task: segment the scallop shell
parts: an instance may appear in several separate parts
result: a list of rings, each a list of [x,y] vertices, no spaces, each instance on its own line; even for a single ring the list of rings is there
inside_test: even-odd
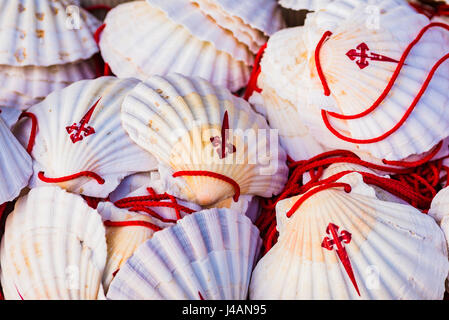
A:
[[[72,63],[47,67],[28,66],[24,67],[6,66],[0,66],[0,91],[2,94],[0,100],[0,104],[5,107],[17,108],[22,110],[27,109],[43,100],[47,95],[56,90],[61,89],[79,80],[96,78],[96,68],[94,58],[86,61],[83,60]]]
[[[70,63],[81,59],[86,60],[98,52],[98,48],[92,34],[101,24],[97,19],[84,10],[74,6],[72,2],[67,0],[52,1],[46,0],[41,1],[29,0],[11,0],[1,2],[0,7],[0,42],[2,46],[0,50],[0,65],[19,66],[47,66]]]
[[[28,182],[33,172],[32,169],[32,162],[31,158],[26,151],[20,144],[11,132],[3,120],[0,117],[0,181],[3,181],[0,184],[0,204],[13,200],[19,195],[22,189],[28,185]]]
[[[179,171],[207,171],[222,175],[231,179],[239,185],[241,194],[250,194],[269,197],[281,191],[287,178],[286,156],[282,148],[278,146],[277,136],[270,132],[265,119],[254,112],[246,101],[233,95],[224,88],[216,87],[201,78],[190,78],[175,74],[164,77],[154,76],[138,85],[126,98],[122,107],[122,121],[124,128],[136,143],[153,154],[162,165],[172,171],[166,178]],[[235,195],[236,191],[231,183],[211,177],[201,176],[185,176],[175,178],[183,198],[201,205],[210,205]],[[217,145],[218,140],[222,144],[228,142],[223,150]],[[226,119],[230,130],[226,130]],[[221,138],[223,131],[228,132]]]
[[[279,202],[277,206],[277,214],[279,237],[278,242],[259,262],[254,271],[250,288],[250,299],[442,299],[445,291],[444,282],[449,270],[449,265],[444,235],[433,219],[411,206],[378,200],[374,190],[362,182],[362,177],[354,172],[358,177],[358,183],[351,182],[352,190],[349,194],[338,188],[327,189],[308,198],[291,218],[285,218],[286,213],[301,196],[295,197]],[[350,281],[352,274],[354,281]]]
[[[339,0],[337,0],[324,11],[312,15],[305,27],[309,32],[307,47],[309,57],[313,52],[318,42],[326,30],[330,30],[334,33],[321,49],[321,64],[332,94],[325,103],[316,103],[324,98],[323,93],[313,92],[310,103],[312,108],[335,110],[339,113],[347,115],[360,113],[373,104],[382,93],[397,66],[396,62],[370,60],[363,65],[357,58],[353,60],[349,57],[351,50],[358,50],[363,43],[371,52],[398,61],[406,48],[415,38],[421,29],[430,22],[425,16],[416,13],[410,8],[391,0],[380,3],[378,8],[383,14],[378,15],[378,23],[372,19],[372,15],[365,4],[358,6],[344,17],[340,17]],[[412,50],[390,94],[374,112],[361,118],[346,121],[331,119],[331,125],[345,127],[343,134],[356,139],[369,139],[380,136],[394,127],[404,115],[419,91],[434,64],[449,51],[449,35],[446,31],[431,29]],[[427,151],[449,135],[449,112],[445,106],[449,103],[449,63],[445,62],[438,69],[424,94],[407,120],[398,130],[385,139],[375,143],[365,144],[353,144],[352,149],[358,149],[369,152],[376,158],[392,160],[400,160],[414,154],[419,154]],[[315,61],[311,58],[306,81],[316,83],[318,76],[314,68]],[[327,130],[322,121],[318,123],[310,123],[309,126],[321,127],[320,131]],[[305,74],[297,74],[298,79]]]
[[[104,77],[93,80],[85,80],[77,82],[62,90],[50,94],[44,101],[28,110],[36,116],[38,121],[38,128],[34,147],[32,151],[34,174],[30,182],[30,188],[47,184],[39,179],[39,172],[44,171],[45,177],[56,178],[69,176],[80,172],[89,171],[101,176],[105,181],[104,185],[89,177],[83,177],[59,183],[60,187],[72,192],[94,197],[105,198],[116,188],[124,177],[137,172],[153,170],[158,164],[151,155],[133,143],[121,126],[120,113],[121,104],[125,96],[134,88],[138,81],[133,79],[120,80],[112,77]],[[18,124],[15,130],[23,144],[27,144],[30,134],[31,121],[27,120]]]
[[[134,253],[140,245],[153,236],[155,231],[149,228],[138,226],[130,226],[120,227],[106,226],[107,258],[102,282],[106,293],[111,282],[118,271]],[[98,205],[97,210],[104,221],[120,222],[135,221],[142,221],[150,223],[160,227],[166,227],[170,225],[148,215],[133,212],[115,207],[111,202],[103,202]]]
[[[243,62],[248,65],[252,65],[254,61],[254,56],[246,45],[240,42],[234,37],[233,33],[220,27],[215,21],[207,16],[190,0],[145,0],[152,7],[163,11],[170,20],[177,25],[181,25],[197,38],[205,42],[210,42],[218,50],[230,54],[233,59]]]
[[[106,259],[106,251],[105,230],[99,215],[85,203],[81,197],[66,192],[56,187],[45,187],[31,190],[28,195],[19,199],[16,204],[13,212],[7,217],[5,232],[1,245],[1,281],[6,299],[23,300],[29,300],[104,299],[104,294],[101,279]]]
[[[252,268],[259,251],[261,243],[259,232],[249,219],[242,215],[227,209],[210,209],[190,215],[179,221],[177,225],[158,232],[149,240],[139,247],[134,254],[120,270],[111,284],[108,294],[108,298],[116,300],[125,299],[194,299],[198,300],[202,297],[207,300],[218,299],[246,299]]]
[[[106,25],[100,40],[100,46],[104,60],[108,63],[114,73],[121,78],[134,77],[144,80],[153,75],[164,75],[171,72],[177,72],[187,75],[203,77],[215,84],[227,87],[232,91],[236,91],[245,86],[250,76],[250,70],[248,66],[225,52],[217,50],[212,44],[201,40],[192,35],[187,29],[173,22],[161,11],[143,1],[135,1],[118,6],[109,12],[105,21]]]
[[[192,0],[195,2],[201,2],[205,1],[214,2],[224,11],[233,16],[241,19],[246,24],[257,30],[264,32],[268,36],[270,36],[279,30],[285,27],[280,8],[276,0],[243,1],[227,0]]]
[[[244,43],[256,55],[260,47],[266,43],[267,37],[262,31],[255,29],[246,23],[239,17],[235,16],[223,9],[217,1],[201,0],[194,0],[193,3],[199,6],[200,10],[205,14],[214,20],[221,27],[232,32],[235,38],[240,42]]]

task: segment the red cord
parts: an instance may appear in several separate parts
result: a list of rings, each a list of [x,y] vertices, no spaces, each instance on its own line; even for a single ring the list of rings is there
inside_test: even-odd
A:
[[[150,195],[148,196],[141,196],[124,198],[117,201],[113,204],[118,208],[127,209],[132,212],[143,212],[163,222],[168,223],[174,223],[182,218],[181,212],[185,212],[186,214],[190,214],[196,211],[185,206],[178,204],[175,197],[166,193],[162,194],[158,194],[151,188],[146,188]],[[161,216],[151,209],[155,207],[162,207],[174,209],[176,213],[176,220],[166,219]],[[171,202],[163,202],[163,200],[168,200]]]
[[[422,165],[426,163],[432,159],[441,149],[443,144],[442,140],[430,153],[421,159],[416,161],[411,162],[403,161],[391,161],[383,159],[382,162],[387,165],[391,165],[405,167],[409,167],[407,168],[413,167],[417,167]]]
[[[255,91],[260,93],[262,91],[261,90],[257,85],[258,78],[261,72],[261,68],[260,63],[267,46],[266,42],[259,50],[255,58],[254,66],[253,67],[247,87],[245,91],[244,99],[247,100],[251,97],[254,92]]]
[[[94,36],[95,42],[96,42],[98,46],[99,44],[101,35],[104,30],[106,26],[105,22],[104,24],[103,24],[95,31]]]
[[[71,175],[63,177],[55,178],[51,178],[45,177],[44,171],[43,173],[42,171],[38,173],[38,178],[42,181],[48,183],[58,183],[65,182],[76,179],[82,177],[87,177],[95,179],[100,185],[101,185],[105,183],[105,181],[102,177],[95,173],[90,171],[84,171]]]
[[[343,115],[332,112],[328,112],[324,110],[321,111],[322,118],[325,125],[329,131],[342,140],[353,143],[366,144],[378,142],[388,137],[400,128],[408,118],[418,103],[425,92],[435,73],[440,66],[449,58],[449,53],[444,56],[433,66],[421,88],[414,100],[398,123],[390,130],[383,134],[377,137],[369,139],[356,139],[342,135],[331,125],[327,116],[329,115],[335,118],[346,120],[358,119],[367,115],[374,111],[384,100],[388,95],[395,83],[404,65],[406,59],[415,45],[419,42],[425,33],[430,29],[434,27],[439,27],[449,31],[449,26],[442,23],[431,23],[423,28],[415,39],[409,45],[404,52],[392,77],[383,92],[373,105],[361,113],[352,115]],[[333,32],[327,31],[320,40],[315,51],[316,66],[318,74],[323,86],[325,95],[328,96],[331,94],[328,84],[321,66],[320,57],[320,51],[324,43]]]
[[[198,170],[200,171],[183,171],[175,172],[173,175],[174,179],[175,178],[183,176],[203,176],[218,179],[230,184],[234,189],[235,193],[233,197],[233,199],[236,203],[239,199],[240,195],[240,187],[238,183],[232,179],[219,173],[207,171],[202,171]]]
[[[105,28],[106,28],[106,24],[103,24],[98,28],[94,34],[94,37],[95,41],[97,44],[99,46],[101,35]],[[111,76],[112,74],[110,67],[108,63],[104,62],[103,72],[103,76]]]
[[[147,228],[148,228],[156,232],[162,230],[162,228],[156,225],[146,221],[104,221],[104,225],[107,227],[120,227],[139,226]]]
[[[324,44],[329,37],[333,34],[331,31],[326,31],[318,43],[315,52],[315,60],[317,72],[324,89],[324,93],[326,96],[330,96],[331,92],[326,79],[323,71],[322,68],[320,56],[321,49]]]
[[[331,183],[323,185],[322,185],[315,188],[305,194],[298,199],[292,207],[286,214],[289,219],[299,208],[304,202],[312,196],[322,191],[332,188],[343,187],[346,193],[350,193],[351,191],[351,187],[349,184],[345,183]]]
[[[103,10],[110,11],[112,8],[110,6],[99,4],[101,5],[96,5],[85,7],[83,8],[86,10],[90,12],[98,10]]]
[[[36,133],[37,135],[38,122],[37,118],[33,113],[29,112],[24,112],[20,115],[19,120],[20,120],[25,117],[29,117],[31,119],[32,123],[32,124],[29,141],[26,149],[29,154],[31,154],[32,151],[35,143]]]

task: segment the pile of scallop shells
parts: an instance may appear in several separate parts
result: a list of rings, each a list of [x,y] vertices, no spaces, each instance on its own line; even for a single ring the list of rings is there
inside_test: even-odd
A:
[[[449,90],[449,1],[383,0],[179,0],[0,0],[0,228],[0,281],[4,300],[67,299],[153,300],[166,299],[214,300],[368,299],[444,299],[449,269]]]

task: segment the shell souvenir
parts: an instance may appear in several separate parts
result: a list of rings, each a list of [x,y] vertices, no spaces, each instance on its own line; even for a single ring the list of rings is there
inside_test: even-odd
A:
[[[20,144],[11,132],[3,120],[0,117],[0,181],[3,181],[0,184],[0,204],[13,200],[19,195],[22,189],[26,187],[33,172],[32,167],[32,162],[31,158],[26,151]]]
[[[312,194],[298,207],[294,205],[302,196],[290,198],[279,202],[276,208],[279,234],[278,242],[272,248],[258,263],[253,273],[250,289],[250,299],[442,299],[445,291],[444,284],[449,268],[446,245],[443,233],[433,219],[411,206],[377,199],[375,190],[362,182],[362,177],[357,173],[353,173],[340,180],[350,184],[352,189],[348,194],[341,188],[335,187]],[[350,175],[358,176],[357,182]]]
[[[228,53],[237,61],[241,61],[248,65],[252,65],[254,61],[254,56],[246,44],[240,42],[231,32],[222,28],[212,19],[207,16],[190,0],[145,0],[154,9],[158,9],[163,12],[173,23],[183,26],[191,34],[201,41],[210,43],[219,51]]]
[[[0,42],[2,46],[0,50],[0,65],[17,66],[47,66],[70,63],[91,58],[99,50],[92,34],[101,25],[98,20],[82,9],[73,6],[73,2],[66,0],[54,1],[44,0],[40,1],[30,0],[12,0],[1,2],[0,7]]]
[[[191,1],[198,5],[201,11],[215,20],[219,26],[232,32],[235,37],[241,42],[247,45],[253,53],[257,53],[260,47],[265,44],[269,35],[284,27],[284,24],[280,10],[276,2],[272,0],[260,1],[246,1],[242,2],[228,1],[196,0]]]
[[[156,231],[170,225],[167,223],[163,223],[159,220],[147,215],[118,208],[109,202],[104,202],[99,204],[97,209],[106,225],[107,258],[106,265],[103,275],[103,287],[107,293],[109,286],[115,275],[126,262],[134,253],[139,246],[147,240],[151,238]]]
[[[201,205],[208,206],[230,197],[237,201],[240,194],[248,194],[269,197],[281,191],[287,178],[286,155],[282,148],[278,146],[277,136],[269,128],[264,118],[254,112],[246,101],[231,94],[227,89],[214,86],[200,78],[189,78],[176,73],[165,77],[154,76],[139,84],[126,98],[122,107],[122,122],[125,129],[132,139],[140,146],[153,154],[168,173],[160,175],[165,179],[175,180],[182,198]]]
[[[1,280],[4,294],[6,299],[19,300],[54,300],[105,299],[101,279],[106,260],[106,248],[105,231],[100,217],[96,211],[87,206],[83,199],[77,195],[71,194],[57,187],[44,187],[31,190],[29,194],[19,199],[16,204],[13,212],[7,217],[5,232],[1,245]]]
[[[119,271],[111,284],[107,297],[114,300],[139,299],[157,300],[166,299],[191,299],[195,300],[230,299],[234,300],[246,299],[252,269],[258,254],[261,243],[258,230],[247,217],[227,209],[211,209],[192,214],[182,219],[174,226],[158,232],[149,240],[140,246],[134,254]]]
[[[37,118],[37,128],[32,153],[34,173],[30,183],[31,188],[42,185],[57,184],[62,188],[72,192],[94,197],[104,198],[117,187],[122,179],[131,174],[142,171],[148,171],[157,167],[157,163],[151,155],[133,143],[121,126],[120,110],[124,97],[134,88],[138,81],[133,79],[121,80],[111,77],[104,77],[94,80],[85,80],[77,82],[66,88],[52,93],[42,102],[27,110]],[[19,123],[15,129],[16,134],[24,145],[28,143],[33,131],[34,123],[28,119]]]
[[[278,66],[272,66],[270,70],[277,70],[276,75],[265,69],[262,62],[262,71],[271,76],[273,80],[268,84],[278,95],[296,105],[306,124],[314,135],[323,137],[322,142],[330,147],[336,147],[335,141],[339,140],[345,149],[366,151],[378,159],[398,160],[426,152],[449,134],[449,128],[446,119],[449,115],[447,111],[449,81],[445,75],[449,72],[449,64],[442,58],[449,50],[449,31],[439,25],[429,25],[429,21],[425,16],[417,14],[408,5],[401,5],[395,0],[380,1],[376,8],[383,13],[373,20],[372,5],[364,1],[335,0],[324,10],[310,15],[303,30],[303,38],[295,44],[298,49],[295,55]],[[297,66],[296,57],[302,57]],[[283,79],[278,81],[282,73]],[[263,60],[268,59],[266,54]]]
[[[43,100],[47,95],[56,90],[61,89],[77,81],[85,79],[94,79],[96,76],[96,68],[94,59],[84,60],[62,65],[54,65],[49,67],[29,66],[24,67],[6,66],[0,66],[0,106],[21,109],[27,109]]]
[[[270,36],[278,30],[283,28],[284,24],[279,6],[275,0],[249,1],[242,1],[238,2],[231,0],[192,0],[195,2],[215,2],[222,10],[227,12],[228,14],[241,19],[246,24],[257,30],[261,31],[268,36]]]
[[[171,72],[177,72],[187,75],[203,77],[215,84],[227,87],[232,91],[236,91],[245,86],[250,76],[249,65],[236,59],[226,52],[217,50],[210,42],[203,41],[194,36],[184,27],[171,21],[163,12],[143,1],[135,1],[118,6],[110,11],[105,20],[106,26],[101,36],[100,46],[104,60],[108,62],[111,69],[120,78],[133,77],[143,80],[153,75],[164,75]]]

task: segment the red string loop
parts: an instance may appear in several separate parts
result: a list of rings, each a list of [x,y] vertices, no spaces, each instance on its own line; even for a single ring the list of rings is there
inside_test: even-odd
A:
[[[350,143],[367,144],[379,142],[385,139],[395,132],[404,124],[420,100],[427,89],[435,73],[438,69],[449,57],[449,53],[445,55],[432,67],[421,88],[411,104],[403,116],[393,128],[381,135],[377,137],[369,139],[356,139],[349,137],[343,135],[334,128],[329,121],[328,115],[338,119],[346,120],[359,119],[369,114],[378,108],[388,95],[393,87],[405,63],[405,61],[413,48],[421,39],[428,30],[435,27],[442,28],[449,31],[449,26],[443,23],[434,22],[423,28],[415,39],[411,42],[403,53],[393,74],[388,84],[382,93],[372,106],[357,114],[351,115],[345,115],[321,110],[322,119],[325,125],[330,132],[340,139]],[[333,33],[328,30],[320,40],[315,51],[316,66],[318,74],[324,89],[324,94],[328,97],[331,93],[328,84],[321,66],[320,57],[320,51],[325,42]]]

